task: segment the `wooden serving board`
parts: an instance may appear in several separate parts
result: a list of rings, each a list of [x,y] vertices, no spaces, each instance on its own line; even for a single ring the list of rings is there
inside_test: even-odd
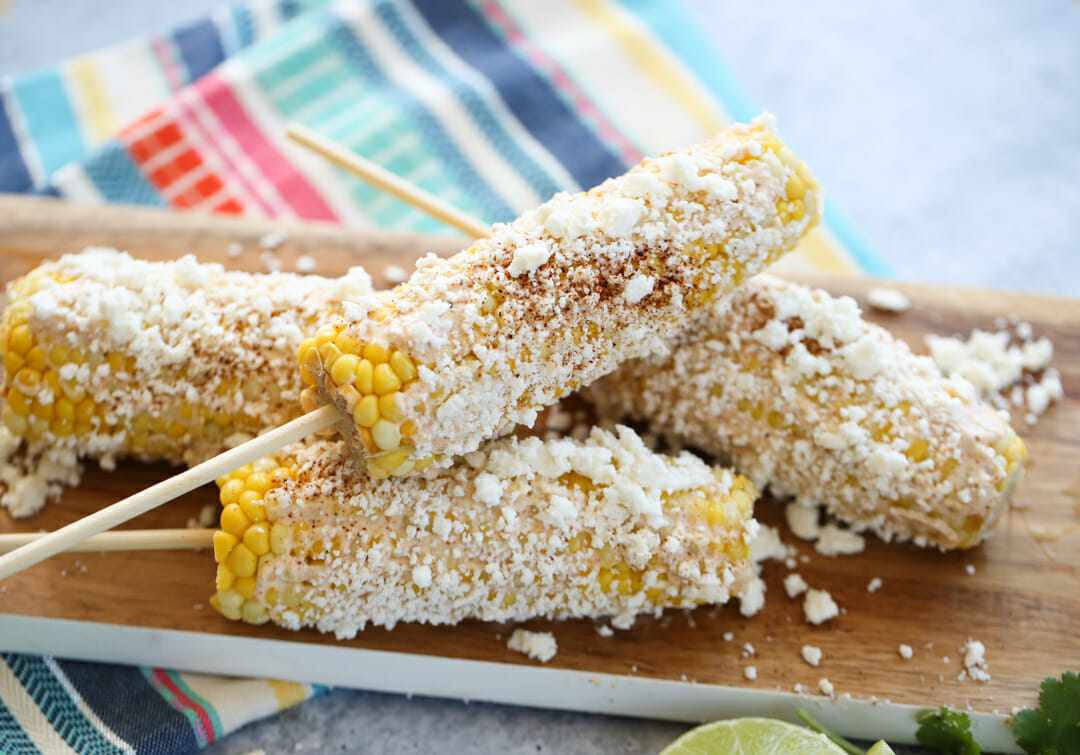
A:
[[[1031,452],[1027,475],[992,540],[972,551],[945,554],[868,539],[864,554],[829,559],[785,533],[807,560],[796,569],[812,587],[828,589],[845,613],[819,628],[804,623],[800,600],[789,600],[783,590],[784,564],[766,563],[767,603],[759,614],[746,620],[733,605],[640,619],[632,629],[603,638],[592,621],[528,622],[528,629],[554,632],[560,652],[544,667],[505,648],[512,626],[472,622],[452,627],[402,625],[392,630],[370,629],[348,643],[318,634],[228,622],[208,606],[215,570],[209,551],[59,555],[0,584],[0,649],[234,674],[268,676],[385,690],[688,720],[755,714],[792,718],[795,708],[807,707],[845,734],[912,742],[914,709],[940,705],[972,710],[979,738],[992,749],[1016,751],[1004,722],[1015,706],[1033,706],[1041,679],[1080,665],[1080,301],[916,285],[894,285],[912,298],[913,310],[901,315],[875,314],[865,303],[866,279],[832,278],[812,281],[837,294],[853,294],[870,316],[922,351],[922,336],[992,328],[996,316],[1017,315],[1053,341],[1066,396],[1033,427],[1018,426]],[[125,246],[144,256],[169,257],[185,251],[235,267],[258,269],[257,238],[274,226],[129,209],[81,212],[42,202],[0,201],[0,275],[5,281],[46,257],[98,243]],[[284,261],[304,252],[318,257],[318,273],[335,274],[361,263],[376,276],[390,262],[408,269],[422,251],[446,252],[461,242],[296,225],[277,252]],[[106,474],[89,464],[82,484],[33,519],[14,521],[0,511],[0,531],[50,530],[164,478],[172,468],[127,463]],[[217,494],[209,486],[130,523],[131,527],[181,527]],[[960,680],[964,643],[970,638],[984,642],[991,681]],[[758,517],[782,528],[781,507],[766,499],[759,504]],[[820,668],[810,667],[799,654],[807,643],[823,650]],[[236,237],[249,249],[240,259],[227,258],[226,247]],[[820,678],[830,680],[839,698],[830,700],[817,691]],[[915,649],[910,661],[897,654],[901,642]],[[883,587],[871,594],[866,585],[877,576]],[[749,665],[757,667],[756,682],[743,678]]]

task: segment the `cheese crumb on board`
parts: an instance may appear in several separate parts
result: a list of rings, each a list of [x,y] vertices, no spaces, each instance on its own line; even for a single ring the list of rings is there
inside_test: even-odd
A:
[[[985,658],[985,646],[981,641],[970,639],[964,644],[964,652],[963,661],[966,673],[971,679],[981,682],[985,682],[990,681],[991,677],[988,671]]]
[[[557,654],[557,643],[553,634],[549,632],[534,632],[516,628],[506,644],[509,649],[523,654],[542,663],[547,663]]]
[[[392,284],[399,284],[405,282],[409,277],[408,272],[400,266],[391,264],[383,267],[383,275],[388,282]]]
[[[807,645],[803,645],[801,649],[801,654],[804,661],[811,666],[815,667],[819,666],[823,655],[821,649],[815,646]]]
[[[820,691],[825,695],[829,697],[833,697],[835,692],[833,684],[826,678],[821,678],[818,683]]]
[[[859,534],[832,524],[826,524],[820,531],[814,546],[817,552],[826,556],[849,555],[862,552],[865,548],[865,539]]]
[[[813,589],[808,589],[803,605],[804,614],[807,622],[815,625],[819,625],[839,615],[839,608],[828,591]]]
[[[880,577],[875,577],[871,579],[866,588],[868,592],[873,593],[880,589],[884,583]]]
[[[314,257],[310,255],[300,255],[295,261],[296,270],[301,273],[309,273],[314,272],[317,268],[317,263]]]
[[[755,666],[748,666],[744,668],[743,674],[745,679],[753,681],[757,679],[757,670]]]
[[[905,312],[911,308],[911,303],[907,296],[901,292],[894,289],[879,287],[871,287],[867,293],[867,301],[873,309],[896,313]]]
[[[900,644],[898,650],[899,655],[904,659],[909,661],[913,656],[913,648],[906,644]]]
[[[819,507],[815,505],[808,505],[798,502],[793,502],[786,505],[785,510],[785,517],[788,527],[795,536],[803,540],[815,540],[820,534],[819,520]]]
[[[795,598],[802,594],[808,590],[808,585],[802,576],[796,573],[792,573],[787,575],[784,580],[784,588],[789,598]]]

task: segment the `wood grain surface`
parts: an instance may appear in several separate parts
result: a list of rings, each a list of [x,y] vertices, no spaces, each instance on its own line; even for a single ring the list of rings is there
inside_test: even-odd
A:
[[[815,279],[831,292],[854,295],[870,315],[921,351],[924,333],[966,333],[976,327],[991,329],[997,316],[1016,315],[1032,324],[1035,335],[1051,337],[1066,396],[1033,427],[1017,426],[1031,451],[1027,474],[993,538],[976,550],[946,554],[868,539],[865,553],[829,559],[785,533],[801,554],[797,570],[811,586],[829,590],[844,612],[820,628],[804,623],[800,600],[788,600],[780,583],[789,570],[776,561],[766,564],[767,602],[761,613],[747,620],[731,605],[640,619],[632,629],[601,638],[593,621],[529,622],[527,628],[554,632],[560,649],[550,667],[749,688],[794,690],[798,684],[817,695],[818,681],[828,677],[838,694],[922,705],[945,705],[1006,714],[1015,706],[1033,705],[1042,678],[1080,667],[1080,374],[1080,301],[915,285],[894,285],[912,298],[914,309],[902,315],[876,314],[865,305],[866,279]],[[335,643],[334,639],[309,631],[294,633],[271,626],[253,627],[223,619],[208,606],[215,570],[210,552],[63,554],[0,584],[0,613],[185,630],[214,635],[273,638],[305,643]],[[275,225],[115,208],[87,208],[70,212],[43,201],[0,201],[0,274],[5,282],[42,259],[92,244],[112,244],[157,259],[188,252],[238,268],[259,270],[258,239]],[[460,241],[367,233],[323,226],[294,226],[278,251],[283,260],[302,252],[317,257],[319,274],[335,274],[354,264],[365,264],[375,277],[387,263],[411,269],[412,261],[426,251],[448,252]],[[470,622],[452,628],[409,625],[364,631],[350,646],[517,664],[534,663],[506,649],[509,626]],[[82,485],[33,519],[14,521],[0,512],[0,531],[50,530],[159,480],[175,470],[126,462],[110,474],[89,463]],[[205,505],[216,503],[216,491],[209,486],[130,523],[129,527],[181,527]],[[964,643],[970,638],[984,642],[991,682],[960,681]],[[766,498],[758,506],[759,519],[780,525],[781,507]],[[808,643],[823,650],[821,665],[815,669],[802,660],[799,649]],[[236,239],[248,250],[239,258],[228,258],[225,249]],[[897,652],[901,642],[914,648],[914,658],[904,661]],[[743,668],[755,665],[757,681],[745,680]],[[873,577],[883,580],[879,591],[866,591]]]

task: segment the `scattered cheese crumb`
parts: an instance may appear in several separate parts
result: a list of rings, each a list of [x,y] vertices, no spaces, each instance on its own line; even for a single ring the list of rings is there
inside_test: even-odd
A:
[[[752,656],[756,654],[756,650],[754,646],[750,643],[745,643],[742,650],[742,657],[748,657]]]
[[[903,659],[908,660],[913,657],[913,651],[912,647],[906,644],[900,644],[898,650],[899,654]]]
[[[819,666],[823,653],[819,647],[808,645],[802,645],[801,652],[802,657],[806,663],[814,667]]]
[[[764,605],[765,599],[764,593],[766,589],[765,582],[759,577],[754,577],[748,582],[739,596],[740,602],[740,613],[747,618],[756,615]]]
[[[985,658],[985,647],[983,643],[977,640],[969,639],[964,646],[964,650],[963,663],[968,676],[975,681],[984,682],[990,681],[991,677],[988,671]]]
[[[819,508],[814,505],[805,505],[798,502],[791,502],[785,508],[785,517],[788,527],[795,536],[804,540],[814,540],[819,536],[820,528],[818,523],[819,517]]]
[[[757,671],[756,666],[746,666],[743,672],[745,679],[753,681],[757,679]]]
[[[652,292],[655,284],[655,279],[649,276],[639,274],[630,280],[627,284],[623,292],[623,298],[632,304],[638,303],[646,296]]]
[[[186,525],[188,529],[208,528],[215,524],[220,510],[220,506],[216,504],[206,504],[201,508],[197,517],[190,517],[187,521]]]
[[[303,273],[310,273],[315,271],[317,267],[317,263],[314,257],[307,255],[300,255],[295,262],[296,271]]]
[[[795,598],[802,594],[808,590],[808,585],[802,576],[797,573],[793,573],[786,576],[784,580],[784,588],[789,598]]]
[[[606,625],[598,625],[595,629],[596,633],[600,636],[606,638],[612,637],[614,634],[614,630],[610,626]]]
[[[533,632],[521,629],[515,629],[506,646],[511,650],[524,654],[533,659],[538,660],[543,663],[550,661],[557,654],[557,644],[554,635],[549,632]]]
[[[873,593],[880,589],[884,583],[880,577],[875,577],[871,579],[866,588],[868,592]]]
[[[817,552],[827,556],[848,555],[862,552],[865,548],[865,539],[860,535],[849,530],[843,529],[833,524],[828,524],[821,529],[814,547]]]
[[[269,250],[274,250],[287,240],[289,236],[288,232],[283,229],[279,229],[265,234],[259,239],[259,244],[262,249]]]
[[[393,284],[397,284],[407,281],[409,276],[407,271],[400,266],[391,264],[384,267],[383,274],[387,281]]]
[[[235,258],[241,256],[243,252],[243,245],[237,242],[233,242],[228,245],[227,250],[227,255],[231,258]]]
[[[725,632],[723,635],[723,640],[727,642],[733,641],[734,637],[734,633],[732,632]]]
[[[806,621],[815,625],[819,625],[839,615],[839,608],[827,590],[808,589],[803,605]]]
[[[259,258],[266,270],[272,273],[282,272],[283,267],[281,261],[272,251],[264,250],[260,252]]]
[[[911,308],[911,303],[907,296],[897,290],[879,287],[871,287],[867,293],[867,300],[871,307],[880,310],[897,313],[904,312]]]
[[[826,678],[819,679],[819,688],[822,693],[823,694],[829,697],[834,697],[834,688],[831,682]]]

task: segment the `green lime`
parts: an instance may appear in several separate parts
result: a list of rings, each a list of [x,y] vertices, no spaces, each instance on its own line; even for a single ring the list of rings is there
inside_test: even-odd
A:
[[[686,733],[662,751],[660,755],[844,755],[844,751],[825,737],[807,728],[773,719],[761,718],[740,718],[704,724]]]

